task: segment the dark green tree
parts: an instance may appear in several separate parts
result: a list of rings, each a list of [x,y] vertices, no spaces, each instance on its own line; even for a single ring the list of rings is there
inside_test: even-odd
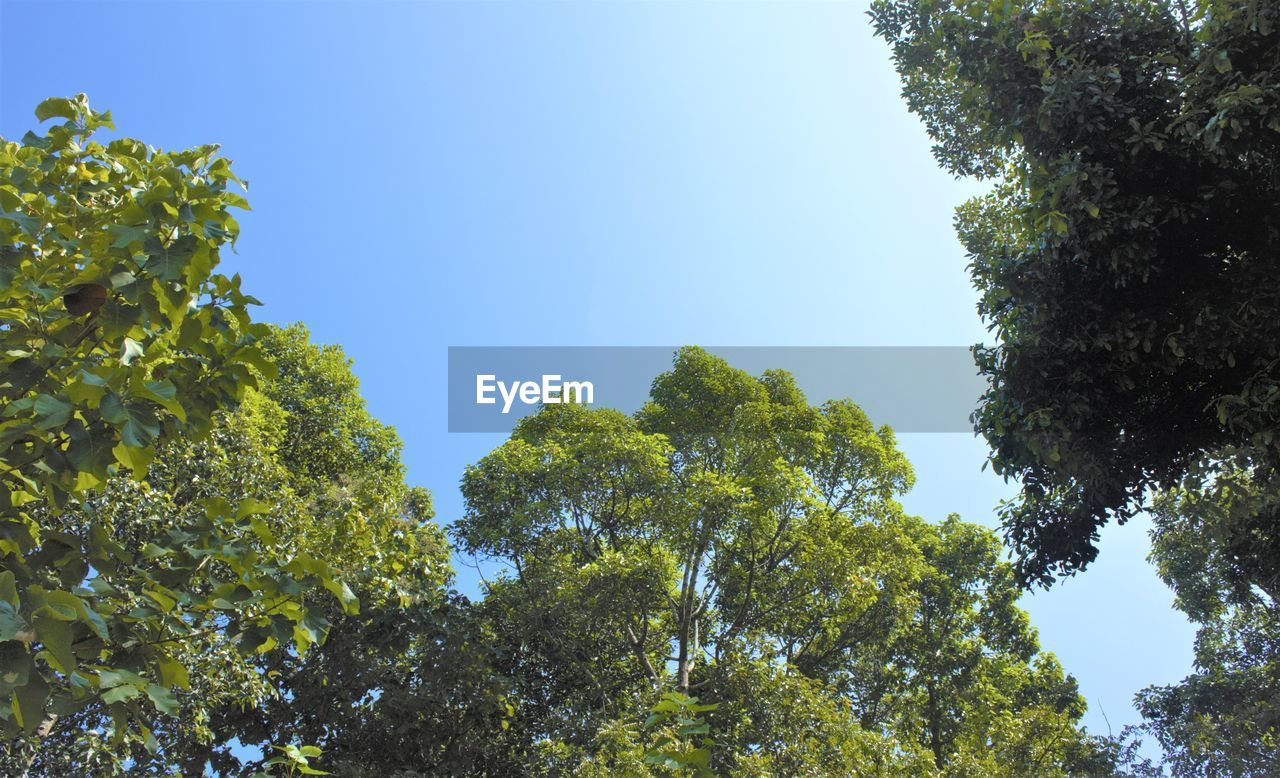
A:
[[[980,310],[998,340],[976,350],[978,365],[992,383],[975,415],[978,430],[990,441],[994,471],[1022,482],[1021,497],[1004,507],[1003,519],[1025,581],[1045,584],[1094,560],[1099,527],[1113,516],[1122,522],[1140,509],[1148,489],[1174,487],[1193,465],[1228,446],[1254,449],[1256,477],[1273,480],[1280,461],[1280,273],[1276,262],[1280,229],[1280,6],[1272,0],[1025,2],[988,3],[971,0],[881,0],[872,5],[876,32],[891,44],[908,104],[925,121],[939,162],[951,173],[992,181],[991,191],[960,207],[956,221],[981,298]],[[1260,545],[1253,565],[1274,577],[1279,556],[1274,540]],[[1273,511],[1263,521],[1271,538],[1277,535]]]

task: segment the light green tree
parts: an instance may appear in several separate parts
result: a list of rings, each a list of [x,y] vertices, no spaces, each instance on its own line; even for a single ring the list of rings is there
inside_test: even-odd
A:
[[[1195,672],[1176,684],[1150,687],[1138,695],[1138,706],[1146,720],[1144,730],[1154,735],[1166,754],[1166,764],[1176,776],[1266,776],[1280,771],[1280,589],[1275,579],[1257,575],[1258,545],[1275,542],[1267,522],[1273,521],[1276,495],[1266,490],[1243,451],[1200,471],[1199,480],[1160,495],[1154,502],[1151,558],[1164,581],[1175,591],[1175,605],[1198,625],[1195,647]]]
[[[462,549],[504,563],[508,571],[489,585],[484,603],[521,705],[517,723],[540,749],[546,773],[643,768],[638,755],[664,753],[636,724],[666,689],[718,706],[708,714],[713,771],[735,774],[912,774],[993,770],[993,774],[1063,774],[1104,752],[1076,727],[1084,703],[1052,656],[1041,654],[1025,615],[1015,607],[1017,582],[992,533],[952,519],[937,527],[906,516],[894,498],[912,484],[912,472],[888,428],[877,428],[849,401],[811,406],[786,372],[753,377],[698,349],[681,350],[671,371],[655,379],[650,401],[635,417],[573,405],[548,406],[520,422],[509,440],[467,471],[462,483],[468,512],[452,529]]]
[[[269,629],[274,640],[295,643],[300,651],[323,637],[323,624],[303,602],[303,593],[324,586],[353,610],[356,601],[318,558],[275,543],[268,527],[279,507],[253,491],[251,478],[227,494],[207,494],[189,482],[161,491],[143,481],[157,448],[206,435],[219,412],[233,407],[271,366],[257,345],[265,330],[251,323],[240,279],[215,273],[222,252],[239,234],[231,209],[248,205],[230,186],[240,183],[214,145],[167,153],[126,137],[99,144],[93,134],[113,121],[80,97],[47,99],[36,108],[37,119],[52,122],[43,133],[0,143],[0,697],[0,727],[10,739],[18,732],[47,735],[58,721],[89,705],[105,705],[116,733],[152,743],[155,714],[176,711],[175,693],[191,684],[182,646],[199,644],[214,622],[222,633]],[[120,496],[140,509],[122,516]]]
[[[80,499],[78,509],[64,511],[59,519],[75,533],[94,522],[123,555],[144,557],[180,528],[201,520],[210,502],[265,504],[272,509],[244,516],[230,536],[260,558],[284,557],[329,570],[336,593],[293,586],[291,605],[267,610],[263,619],[228,619],[225,612],[246,612],[258,599],[246,586],[210,575],[199,592],[215,601],[215,609],[198,617],[188,612],[183,635],[162,645],[180,688],[167,697],[166,716],[146,715],[147,735],[101,748],[99,734],[112,730],[113,702],[89,699],[47,737],[26,739],[12,754],[39,774],[64,774],[92,765],[96,775],[118,774],[130,769],[200,775],[208,764],[225,775],[250,769],[229,746],[234,741],[287,761],[289,744],[305,743],[310,761],[331,769],[355,746],[354,721],[372,714],[361,702],[385,684],[393,674],[385,663],[405,658],[412,633],[384,634],[390,622],[427,631],[430,616],[447,603],[444,587],[452,575],[444,535],[432,522],[430,494],[405,485],[398,435],[369,415],[348,361],[338,348],[311,345],[305,328],[265,329],[259,345],[279,372],[248,391],[236,410],[216,413],[211,434],[202,440],[174,440],[160,446],[144,480],[122,473]],[[133,618],[166,612],[167,596],[159,589],[117,594]],[[467,710],[494,710],[478,690],[464,704]],[[465,653],[456,639],[446,662],[461,666]],[[287,607],[306,609],[300,623],[287,616]],[[391,652],[386,643],[398,637],[407,641]],[[318,760],[309,751],[322,745],[326,754]],[[316,768],[279,762],[276,768]],[[353,611],[357,591],[364,608]],[[457,715],[457,704],[439,712]]]

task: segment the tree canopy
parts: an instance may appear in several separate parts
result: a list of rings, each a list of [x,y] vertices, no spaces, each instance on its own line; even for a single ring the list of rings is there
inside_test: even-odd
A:
[[[248,207],[243,197],[227,188],[239,181],[213,145],[166,153],[124,137],[103,145],[92,138],[98,129],[113,126],[110,115],[92,110],[84,96],[44,100],[35,111],[40,121],[55,120],[44,133],[0,145],[0,482],[0,689],[12,704],[0,706],[0,728],[33,734],[88,704],[105,703],[120,733],[133,720],[133,735],[151,743],[153,716],[175,710],[174,692],[189,684],[189,673],[175,653],[178,645],[201,637],[209,620],[225,622],[231,630],[267,630],[277,642],[296,641],[301,651],[318,637],[316,620],[297,598],[308,587],[328,586],[352,609],[356,604],[321,561],[274,544],[261,516],[276,508],[244,486],[218,494],[200,493],[198,505],[140,483],[159,446],[204,435],[219,412],[234,406],[263,373],[272,373],[257,343],[264,330],[250,322],[247,307],[257,302],[240,290],[240,279],[215,273],[221,249],[234,242],[239,228],[229,209]],[[113,489],[125,489],[140,510],[121,515],[124,495]],[[199,493],[187,484],[175,484],[176,492]]]
[[[658,690],[669,688],[716,706],[704,714],[713,742],[705,768],[727,774],[923,774],[933,771],[1058,774],[1104,753],[1076,724],[1084,708],[1073,681],[1039,646],[1023,612],[1016,608],[1017,582],[992,533],[952,518],[937,526],[906,516],[894,498],[912,484],[912,470],[886,427],[877,428],[849,401],[810,406],[789,375],[778,370],[755,378],[694,347],[680,351],[671,370],[655,379],[650,401],[635,417],[573,405],[552,405],[521,421],[509,440],[467,471],[462,483],[468,512],[452,529],[461,549],[502,562],[509,572],[490,582],[482,606],[491,613],[504,671],[515,683],[516,724],[542,753],[549,772],[636,769],[643,733],[626,727]]]
[[[1271,479],[1279,461],[1276,397],[1280,392],[1276,251],[1280,218],[1277,166],[1280,148],[1280,6],[1270,0],[1007,2],[878,0],[871,10],[877,32],[891,44],[908,104],[927,126],[939,162],[953,174],[990,180],[991,190],[960,207],[956,222],[981,299],[979,309],[998,341],[976,349],[978,365],[992,383],[973,418],[991,446],[995,472],[1021,481],[1022,495],[1003,509],[1007,536],[1018,553],[1021,578],[1040,584],[1081,569],[1095,558],[1098,530],[1111,516],[1123,521],[1140,509],[1149,490],[1174,487],[1194,464],[1229,446],[1255,450],[1257,475]],[[1275,565],[1275,545],[1257,562]]]
[[[1144,689],[1137,701],[1146,721],[1144,729],[1153,734],[1165,752],[1171,772],[1177,776],[1267,776],[1280,772],[1280,604],[1274,582],[1259,582],[1251,566],[1255,554],[1237,549],[1241,538],[1254,534],[1260,503],[1271,503],[1272,496],[1259,494],[1246,460],[1230,459],[1215,474],[1203,476],[1204,481],[1159,495],[1155,503],[1152,557],[1162,578],[1176,593],[1175,605],[1198,625],[1195,647],[1195,671],[1180,683]]]
[[[421,775],[1109,775],[1120,755],[1117,744],[1082,729],[1083,698],[1017,606],[1021,580],[993,532],[952,515],[934,524],[905,513],[898,500],[915,478],[893,435],[848,399],[812,405],[785,371],[752,376],[697,348],[680,349],[639,413],[548,404],[462,476],[465,511],[445,532],[435,521],[430,493],[407,484],[398,434],[370,414],[342,349],[312,344],[305,328],[255,324],[239,279],[215,273],[220,253],[239,233],[230,208],[247,208],[229,164],[212,145],[168,153],[129,139],[93,140],[112,120],[80,97],[42,102],[36,116],[52,126],[0,147],[0,674],[1,769],[12,774]],[[1227,664],[1255,635],[1213,626],[1275,594],[1238,527],[1201,578],[1187,577],[1201,553],[1169,532],[1160,561],[1186,608],[1219,635],[1203,662],[1211,683],[1253,684],[1272,670]],[[1177,746],[1203,730],[1200,692],[1151,690],[1161,740]],[[1271,724],[1235,704],[1219,757],[1186,745],[1184,763],[1255,767],[1241,751]],[[454,591],[450,541],[499,568],[475,603]],[[1261,456],[1249,448],[1236,464],[1259,499]],[[1256,522],[1256,512],[1229,510],[1218,529]],[[1183,500],[1170,514],[1200,516]]]
[[[112,701],[98,700],[82,706],[42,739],[27,741],[36,773],[59,774],[92,764],[101,776],[131,768],[201,775],[208,763],[221,774],[247,772],[258,762],[230,749],[232,740],[270,752],[274,744],[332,745],[326,733],[343,732],[346,736],[325,763],[338,765],[354,739],[345,727],[363,725],[375,705],[366,698],[395,667],[383,653],[408,654],[399,641],[423,640],[439,611],[450,607],[444,587],[452,576],[444,535],[432,522],[430,494],[405,486],[398,436],[368,414],[348,361],[338,348],[311,345],[305,329],[265,329],[258,345],[279,371],[248,392],[236,410],[217,413],[207,439],[170,441],[160,447],[143,481],[119,473],[60,520],[70,525],[103,516],[110,541],[126,553],[143,553],[188,516],[199,521],[210,501],[261,501],[274,507],[250,517],[245,528],[264,552],[320,561],[340,580],[341,600],[322,590],[297,592],[297,604],[308,613],[299,625],[280,614],[246,625],[222,615],[252,597],[248,591],[210,579],[205,585],[221,602],[217,611],[196,622],[191,615],[183,638],[165,644],[181,686],[168,697],[167,716],[148,720],[150,739],[101,747],[101,734],[111,729]],[[136,612],[156,595],[127,591]],[[450,643],[449,663],[463,664],[464,649]],[[483,699],[475,693],[468,709],[483,710]],[[394,694],[389,690],[377,704],[390,704]]]

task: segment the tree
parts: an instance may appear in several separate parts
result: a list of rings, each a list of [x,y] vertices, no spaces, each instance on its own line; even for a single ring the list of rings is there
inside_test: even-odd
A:
[[[267,459],[253,466],[278,468],[301,506],[300,521],[279,533],[314,553],[327,548],[326,557],[352,586],[362,605],[358,613],[347,613],[320,600],[317,605],[330,623],[327,641],[301,655],[280,644],[260,654],[255,663],[258,673],[272,678],[270,693],[253,707],[226,702],[210,712],[210,729],[218,736],[209,743],[187,742],[188,760],[210,760],[224,774],[244,774],[253,767],[228,746],[232,742],[266,748],[275,743],[308,743],[322,748],[324,769],[343,775],[509,774],[512,754],[504,745],[502,724],[509,714],[501,680],[492,672],[485,628],[468,601],[448,590],[453,578],[447,542],[436,523],[428,492],[406,486],[399,435],[370,415],[348,360],[339,347],[311,345],[305,329],[297,325],[266,336],[262,346],[279,370],[279,377],[264,383],[263,395],[279,409],[282,423]]]
[[[545,773],[635,770],[645,733],[631,723],[667,689],[719,706],[706,715],[715,744],[713,770],[734,774],[825,774],[842,763],[852,772],[946,770],[953,757],[1007,771],[1026,766],[1048,775],[1098,750],[1074,725],[1084,709],[1073,682],[1048,655],[1041,655],[1024,614],[1015,607],[1017,584],[993,534],[952,519],[938,528],[904,515],[894,497],[912,484],[912,472],[888,428],[875,428],[859,408],[846,400],[812,407],[784,371],[753,377],[698,349],[680,350],[672,370],[655,379],[650,401],[635,417],[573,405],[550,405],[520,422],[509,440],[464,474],[467,514],[451,528],[463,551],[502,561],[509,571],[489,584],[483,604],[494,624],[500,671],[513,680],[517,730],[530,741]],[[1021,746],[1035,746],[1025,761],[1011,756]]]
[[[35,109],[39,121],[62,119],[46,130],[0,146],[0,533],[0,694],[11,703],[0,707],[0,727],[6,735],[49,737],[57,723],[88,706],[105,706],[117,747],[125,736],[153,745],[157,716],[176,711],[175,693],[191,683],[182,648],[200,643],[212,622],[231,632],[270,625],[280,641],[296,640],[300,650],[321,637],[314,615],[298,602],[303,591],[324,586],[355,607],[326,564],[265,541],[258,529],[276,507],[241,489],[236,503],[216,494],[197,503],[162,493],[141,481],[159,447],[205,435],[220,411],[234,407],[261,375],[273,372],[257,343],[265,330],[251,323],[239,278],[214,273],[222,247],[234,243],[239,228],[229,209],[248,205],[228,184],[241,183],[214,145],[166,153],[125,137],[103,145],[92,138],[98,129],[113,126],[110,115],[93,111],[84,95],[46,100]],[[118,505],[129,502],[150,512],[121,517]]]
[[[998,341],[975,350],[979,367],[992,382],[973,418],[990,445],[995,472],[1022,481],[1021,497],[1004,507],[1003,520],[1025,581],[1043,584],[1081,569],[1095,557],[1098,529],[1112,516],[1123,522],[1141,508],[1148,490],[1174,487],[1191,468],[1227,447],[1252,448],[1257,477],[1274,480],[1279,458],[1280,320],[1276,260],[1280,220],[1277,162],[1280,157],[1280,6],[1270,0],[1198,0],[1189,3],[1110,0],[1074,3],[881,0],[872,6],[876,32],[891,44],[908,104],[926,123],[940,164],[956,175],[992,180],[992,189],[959,208],[956,222],[981,299],[979,309]],[[1274,547],[1252,563],[1276,573]],[[1275,538],[1274,510],[1269,509],[1266,531]]]
[[[167,713],[188,675],[172,653],[173,644],[200,636],[193,624],[215,617],[239,624],[261,622],[272,609],[306,632],[306,609],[284,606],[300,587],[334,583],[321,565],[257,554],[253,540],[235,527],[271,507],[256,501],[213,501],[176,521],[162,499],[156,504],[168,533],[156,533],[150,547],[129,549],[112,539],[111,507],[92,491],[121,474],[141,478],[159,445],[207,432],[217,411],[234,405],[262,372],[271,372],[256,343],[263,330],[250,322],[240,280],[214,273],[220,250],[239,234],[229,208],[248,206],[227,184],[239,181],[213,145],[163,153],[127,137],[102,145],[92,138],[97,129],[113,126],[109,114],[93,111],[82,94],[74,99],[50,98],[36,108],[38,120],[61,119],[44,133],[0,146],[0,436],[0,692],[13,703],[0,707],[0,725],[10,738],[16,731],[47,734],[57,719],[98,698],[109,706],[119,735],[129,719],[140,722],[134,734],[148,741],[153,709]],[[229,603],[214,581],[246,593]]]
[[[1259,504],[1272,504],[1275,496],[1260,494],[1246,458],[1230,458],[1211,474],[1203,474],[1197,488],[1183,488],[1160,495],[1155,504],[1152,558],[1160,574],[1176,593],[1175,605],[1199,625],[1195,647],[1196,671],[1178,684],[1145,689],[1137,700],[1148,732],[1153,733],[1166,753],[1167,764],[1175,776],[1265,776],[1280,772],[1280,604],[1274,582],[1259,582],[1251,565],[1258,555],[1239,547],[1241,538],[1267,536],[1256,528]]]
[[[99,702],[82,707],[51,738],[26,744],[35,751],[30,763],[37,774],[68,774],[92,763],[100,776],[132,770],[202,775],[209,764],[222,775],[249,774],[262,760],[244,757],[248,746],[272,757],[276,744],[321,748],[320,766],[349,775],[378,764],[387,775],[395,765],[466,772],[468,754],[484,750],[459,736],[484,724],[497,731],[505,711],[493,676],[487,670],[481,635],[465,602],[449,594],[449,551],[441,530],[433,524],[430,494],[405,484],[398,435],[369,414],[348,360],[339,348],[313,346],[304,327],[266,328],[259,344],[279,373],[248,393],[236,411],[216,414],[210,437],[199,441],[173,441],[161,447],[143,482],[119,474],[90,498],[109,515],[110,540],[129,550],[149,548],[172,527],[151,518],[158,513],[179,519],[188,512],[199,516],[210,499],[236,503],[252,495],[274,507],[246,521],[260,554],[289,552],[296,559],[325,560],[343,600],[322,591],[297,593],[309,616],[298,626],[277,618],[256,624],[238,624],[215,615],[192,627],[199,636],[170,644],[191,688],[175,693],[171,717],[151,724],[151,741],[119,744],[90,760],[101,738],[94,732],[110,728],[110,707]],[[223,586],[221,598],[236,601],[247,593]],[[360,612],[342,605],[359,598]]]

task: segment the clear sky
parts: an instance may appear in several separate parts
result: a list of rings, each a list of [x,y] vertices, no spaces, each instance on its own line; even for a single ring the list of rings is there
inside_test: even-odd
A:
[[[446,433],[446,348],[451,345],[968,345],[986,338],[951,221],[953,207],[978,189],[938,171],[921,125],[905,110],[886,47],[871,34],[863,3],[807,2],[94,2],[0,2],[0,136],[16,139],[36,124],[31,111],[43,97],[87,92],[96,107],[112,109],[120,132],[166,148],[216,141],[251,185],[238,254],[227,262],[266,305],[259,318],[279,323],[304,321],[319,342],[341,343],[353,360],[373,413],[401,432],[411,482],[433,489],[442,522],[458,517],[461,470],[502,440],[500,436]],[[1090,705],[1087,723],[1101,733],[1136,721],[1131,696],[1147,684],[1172,682],[1189,672],[1193,632],[1146,561],[1146,524],[1106,530],[1100,560],[1083,575],[1023,600],[1046,645],[1078,679]],[[912,434],[900,439],[919,476],[907,509],[938,520],[951,511],[992,526],[995,504],[1013,490],[982,468],[985,446],[966,434]],[[473,591],[475,578],[460,568],[461,585]]]

